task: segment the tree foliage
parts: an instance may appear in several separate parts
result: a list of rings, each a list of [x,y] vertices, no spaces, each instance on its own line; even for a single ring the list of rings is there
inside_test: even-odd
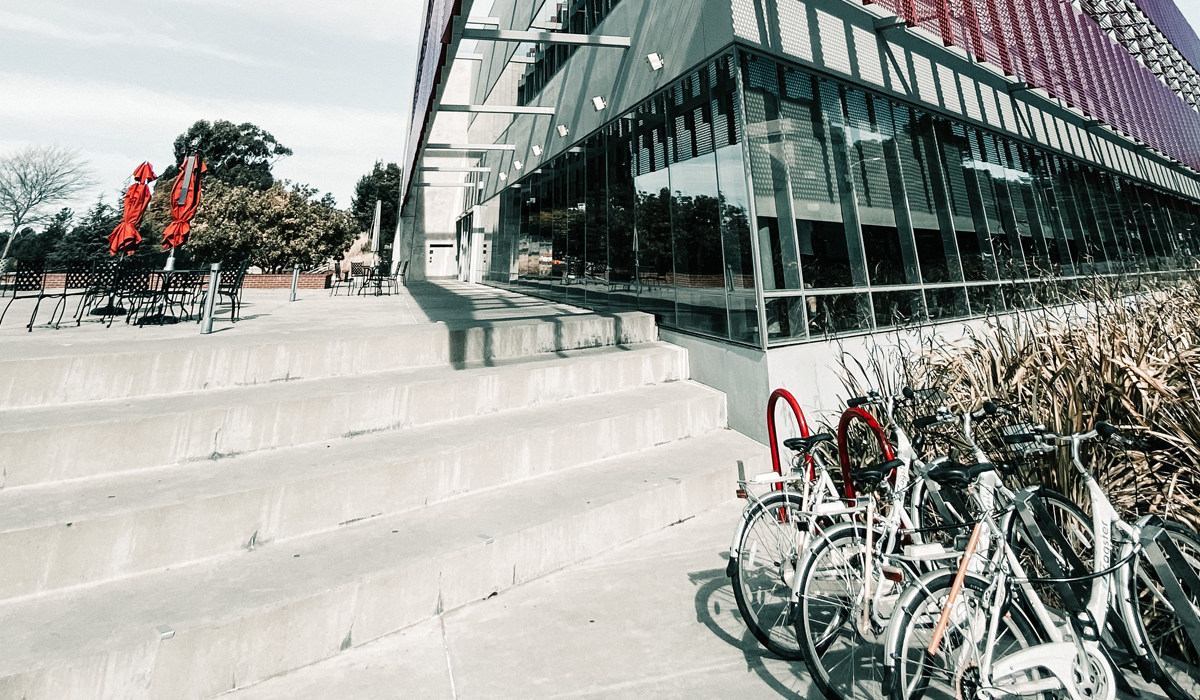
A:
[[[54,206],[78,194],[94,184],[93,173],[77,151],[53,146],[32,146],[0,157],[0,217],[6,220],[9,234],[0,258],[5,259],[18,232],[49,219]]]
[[[376,161],[371,172],[363,176],[356,185],[350,209],[355,225],[360,232],[371,231],[377,201],[382,201],[381,222],[381,247],[390,243],[398,221],[399,192],[401,185],[401,169],[396,163],[388,163],[385,167],[381,161]]]
[[[196,259],[227,262],[247,260],[267,271],[285,271],[297,263],[308,269],[319,265],[330,257],[340,255],[348,248],[356,233],[351,216],[335,208],[330,194],[315,200],[317,191],[307,186],[278,182],[266,189],[230,186],[218,180],[210,180],[205,187],[203,203],[194,220],[191,235],[186,246]]]
[[[175,163],[164,171],[161,180],[172,182],[179,171],[177,165],[192,153],[199,152],[208,167],[206,181],[219,180],[228,185],[265,189],[271,187],[275,181],[271,171],[273,164],[281,158],[293,155],[293,151],[277,141],[273,135],[251,123],[236,125],[229,121],[219,120],[211,123],[200,119],[174,141]]]

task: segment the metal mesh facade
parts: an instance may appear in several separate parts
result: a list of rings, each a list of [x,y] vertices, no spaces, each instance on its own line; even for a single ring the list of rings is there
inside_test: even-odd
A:
[[[880,0],[876,3],[903,18],[909,26],[919,27],[940,36],[945,45],[962,47],[980,61],[991,63],[1093,117],[1200,171],[1200,115],[1120,45],[1116,44],[1096,22],[1067,0]]]

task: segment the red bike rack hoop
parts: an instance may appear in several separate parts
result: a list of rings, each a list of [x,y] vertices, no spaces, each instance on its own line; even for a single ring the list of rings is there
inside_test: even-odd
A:
[[[774,390],[769,399],[767,409],[767,424],[774,471],[778,474],[782,474],[777,437],[777,433],[775,417],[775,407],[780,399],[785,400],[791,408],[796,418],[799,429],[801,433],[800,437],[809,437],[811,433],[803,412],[794,396],[787,390],[781,388]],[[776,491],[782,488],[782,483],[778,483],[773,487]],[[811,478],[812,459],[808,457]]]
[[[894,450],[881,426],[873,415],[864,409],[856,407],[846,409],[841,416],[838,429],[838,454],[842,470],[843,482],[845,486],[846,497],[851,499],[855,498],[855,492],[850,474],[851,468],[849,463],[848,444],[848,432],[850,424],[856,419],[863,421],[876,437],[886,460],[890,461],[895,458]]]

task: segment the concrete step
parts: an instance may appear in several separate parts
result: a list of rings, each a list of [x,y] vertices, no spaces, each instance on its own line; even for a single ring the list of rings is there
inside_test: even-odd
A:
[[[460,608],[307,667],[219,696],[220,700],[388,700],[477,700],[485,698],[612,700],[735,698],[742,700],[777,700],[821,697],[803,665],[774,658],[757,643],[739,616],[729,579],[725,574],[729,539],[745,501],[731,500],[686,522],[655,532],[581,563]]]
[[[706,435],[451,500],[400,515],[375,519],[330,532],[235,554],[206,564],[180,567],[106,584],[0,604],[0,626],[7,634],[0,666],[0,696],[32,700],[206,698],[309,664],[599,553],[712,508],[730,497],[737,459],[749,460],[751,469],[767,469],[768,450],[731,430],[717,430]]]
[[[390,431],[183,465],[0,491],[0,592],[0,600],[88,584],[288,540],[374,518],[385,517],[452,497],[500,486],[710,432],[726,426],[724,396],[690,381],[597,395],[399,431]]]
[[[238,335],[221,334],[145,340],[132,344],[126,339],[89,339],[87,343],[14,344],[0,360],[0,409],[172,394],[184,392],[388,371],[400,369],[512,359],[537,354],[613,345],[628,345],[657,340],[653,317],[640,313],[582,314],[512,320],[414,324],[395,326],[269,332]]]
[[[415,426],[687,378],[686,350],[658,342],[631,346],[562,351],[554,355],[387,372],[225,389],[174,395],[0,411],[0,466],[4,488],[17,487],[136,470],[322,441],[357,434]]]

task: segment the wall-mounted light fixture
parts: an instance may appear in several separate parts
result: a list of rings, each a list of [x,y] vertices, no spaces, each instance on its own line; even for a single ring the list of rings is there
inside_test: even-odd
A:
[[[658,53],[651,53],[647,55],[647,60],[652,70],[655,71],[661,70],[665,64],[663,57]]]
[[[523,167],[523,163],[520,161],[515,161],[514,160],[513,165],[516,170],[521,170]]]
[[[596,96],[592,98],[592,102],[594,107],[597,112],[604,110],[608,106],[603,96]]]
[[[540,157],[543,151],[543,149],[538,145],[533,145],[532,150],[535,156]]]
[[[481,181],[477,183],[477,186],[479,190],[483,190],[485,187],[485,183]]]
[[[499,174],[499,178],[502,182],[503,181],[507,180],[507,174],[502,172],[500,173]]]
[[[556,128],[558,133],[562,137],[566,137],[569,133],[569,129],[564,125],[559,124]]]

